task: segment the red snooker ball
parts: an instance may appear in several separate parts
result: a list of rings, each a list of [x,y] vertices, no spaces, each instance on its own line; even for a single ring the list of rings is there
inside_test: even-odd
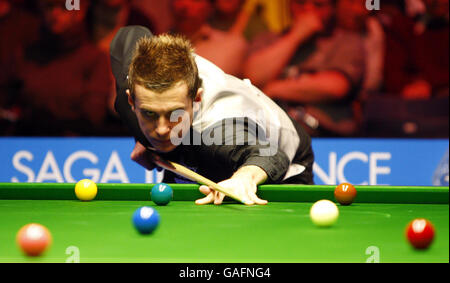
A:
[[[38,256],[44,252],[51,244],[52,238],[50,233],[47,228],[42,225],[33,223],[23,226],[18,232],[16,238],[17,243],[21,249],[26,255],[31,256]]]
[[[357,192],[355,188],[352,184],[348,183],[341,183],[335,188],[334,195],[336,200],[342,205],[350,205],[353,201],[355,198],[357,194]]]
[[[431,222],[426,219],[420,218],[415,219],[409,223],[406,229],[406,235],[408,240],[413,247],[417,249],[425,249],[429,247],[432,242],[434,238],[434,228]]]

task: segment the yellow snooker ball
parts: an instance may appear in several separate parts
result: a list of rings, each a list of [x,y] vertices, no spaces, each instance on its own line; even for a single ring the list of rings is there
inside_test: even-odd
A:
[[[75,193],[78,199],[84,201],[89,201],[95,198],[97,194],[97,187],[96,183],[88,179],[85,179],[78,181],[75,186]]]

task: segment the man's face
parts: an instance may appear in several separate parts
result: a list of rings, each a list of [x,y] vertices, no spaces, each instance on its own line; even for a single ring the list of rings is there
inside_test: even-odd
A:
[[[193,118],[193,101],[188,94],[188,89],[186,83],[180,82],[173,87],[161,93],[154,92],[139,85],[135,85],[135,101],[129,95],[129,102],[133,109],[137,117],[141,130],[147,139],[156,150],[160,152],[169,152],[175,149],[185,134],[189,132]],[[199,89],[197,96],[200,97],[202,90]]]

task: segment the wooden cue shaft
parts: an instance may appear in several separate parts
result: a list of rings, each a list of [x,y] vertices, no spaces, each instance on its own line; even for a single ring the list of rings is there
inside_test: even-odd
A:
[[[178,174],[179,174],[189,179],[197,182],[201,184],[206,185],[213,189],[218,191],[244,204],[249,204],[248,200],[245,200],[232,192],[230,190],[223,187],[212,181],[193,171],[189,169],[182,165],[175,163],[176,162],[167,161],[175,168],[166,168],[166,169]]]
[[[248,205],[252,203],[248,200],[245,200],[232,192],[228,189],[227,189],[208,179],[180,164],[166,160],[157,154],[153,148],[147,147],[150,157],[155,164],[167,170],[168,170],[204,185],[206,185],[240,202]]]

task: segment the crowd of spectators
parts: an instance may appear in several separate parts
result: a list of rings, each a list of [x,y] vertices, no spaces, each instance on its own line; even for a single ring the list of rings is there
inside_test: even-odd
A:
[[[379,1],[380,9],[370,10],[363,0],[102,0],[0,0],[0,136],[120,136],[129,134],[118,118],[113,106],[115,90],[109,63],[109,44],[119,28],[128,25],[140,25],[148,27],[153,33],[180,33],[191,40],[198,54],[212,61],[228,73],[241,78],[247,78],[278,103],[314,137],[398,137],[448,137],[449,55],[449,0],[401,0]],[[79,9],[68,9],[66,2],[79,3]]]

